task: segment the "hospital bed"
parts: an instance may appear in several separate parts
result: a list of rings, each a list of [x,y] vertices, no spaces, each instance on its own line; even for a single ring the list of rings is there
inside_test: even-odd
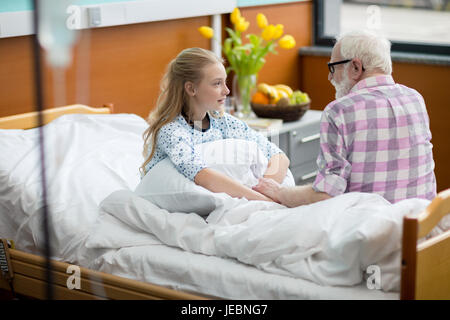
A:
[[[93,251],[99,255],[87,258],[96,270],[80,267],[81,284],[80,289],[69,289],[67,284],[72,274],[68,271],[74,262],[60,254],[52,260],[52,285],[56,299],[206,299],[210,298],[245,299],[240,291],[250,290],[255,296],[247,295],[248,298],[257,297],[264,299],[445,299],[450,299],[450,230],[419,243],[417,241],[428,234],[450,210],[450,189],[440,193],[420,215],[414,217],[404,216],[403,229],[401,269],[401,292],[385,292],[368,289],[364,283],[350,287],[318,285],[310,281],[281,275],[273,275],[233,259],[207,256],[164,245],[132,246],[115,250]],[[46,277],[45,272],[45,259],[39,254],[39,250],[30,246],[21,246],[19,237],[15,245],[4,241],[2,246],[9,268],[2,266],[2,270],[7,270],[0,281],[0,288],[7,290],[13,289],[16,294],[42,299],[45,298]],[[81,105],[74,105],[44,111],[45,124],[64,114],[72,113],[108,115],[110,108],[93,108]],[[29,129],[36,126],[37,113],[29,113],[0,119],[0,129]],[[0,234],[0,238],[10,238],[15,231],[11,230],[10,234]],[[9,214],[4,206],[0,206],[1,215]],[[124,261],[130,257],[144,257],[140,259]]]

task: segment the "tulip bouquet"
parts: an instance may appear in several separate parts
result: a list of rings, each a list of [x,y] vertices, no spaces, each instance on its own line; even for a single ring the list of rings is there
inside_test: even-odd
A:
[[[257,75],[266,62],[265,57],[269,52],[276,54],[275,49],[277,45],[284,49],[290,49],[296,46],[295,39],[290,35],[283,35],[285,27],[281,24],[269,24],[265,15],[261,13],[257,14],[256,20],[257,24],[261,31],[260,35],[254,34],[245,35],[249,42],[245,43],[242,41],[243,33],[249,28],[249,23],[241,14],[238,8],[235,8],[231,14],[230,19],[234,27],[225,29],[229,36],[223,43],[223,51],[228,63],[227,72],[234,71],[235,77],[233,82],[237,82],[238,90],[238,102],[241,106],[243,116],[248,116],[251,111],[250,107],[251,91],[256,85],[256,81]],[[214,37],[214,32],[210,27],[202,26],[197,30],[205,37],[209,39]]]

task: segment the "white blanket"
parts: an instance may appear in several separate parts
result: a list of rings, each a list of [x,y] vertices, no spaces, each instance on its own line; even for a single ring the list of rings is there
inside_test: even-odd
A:
[[[85,243],[88,248],[120,248],[130,246],[161,243],[181,248],[187,251],[223,257],[231,257],[271,273],[310,280],[321,285],[334,286],[352,286],[361,282],[368,267],[374,264],[380,271],[381,289],[387,291],[398,290],[400,281],[400,256],[402,225],[402,219],[405,214],[417,214],[426,208],[430,201],[417,199],[405,200],[393,205],[376,194],[351,193],[313,204],[290,209],[274,203],[229,198],[222,207],[216,208],[206,219],[194,213],[170,213],[127,190],[113,192],[100,204],[100,216]]]

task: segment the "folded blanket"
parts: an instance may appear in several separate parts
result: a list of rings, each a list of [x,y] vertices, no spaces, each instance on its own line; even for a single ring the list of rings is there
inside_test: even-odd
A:
[[[405,214],[416,214],[424,210],[430,201],[418,199],[405,200],[395,204],[391,204],[379,195],[360,193],[349,193],[310,205],[293,208],[286,208],[278,204],[261,201],[252,201],[231,198],[213,211],[207,219],[195,214],[168,212],[127,190],[115,191],[101,203],[99,219],[86,242],[88,248],[119,248],[125,246],[162,243],[192,252],[223,257],[231,257],[271,273],[306,279],[322,285],[337,286],[351,286],[360,283],[364,278],[364,273],[370,265],[380,269],[381,281],[381,290],[399,290],[402,219]],[[107,231],[114,226],[114,233]]]

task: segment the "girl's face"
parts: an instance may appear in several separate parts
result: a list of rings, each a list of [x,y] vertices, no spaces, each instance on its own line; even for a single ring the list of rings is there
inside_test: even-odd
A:
[[[220,111],[223,109],[226,97],[230,92],[226,85],[226,77],[227,77],[225,69],[223,65],[219,63],[209,64],[202,69],[203,77],[200,82],[194,85],[194,94],[192,97],[190,106],[195,114],[205,113],[208,111]]]

